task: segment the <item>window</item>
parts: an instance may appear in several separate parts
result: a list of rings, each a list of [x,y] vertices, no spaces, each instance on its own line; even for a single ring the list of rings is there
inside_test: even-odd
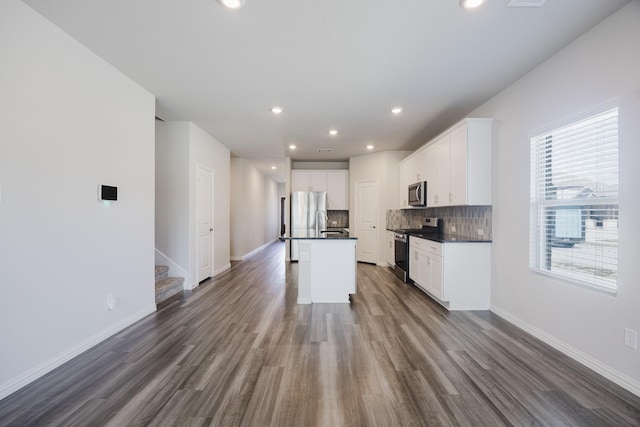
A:
[[[538,135],[531,139],[531,175],[530,264],[532,270],[549,274],[590,286],[615,292],[617,285],[618,221],[618,108],[616,107],[558,129]]]

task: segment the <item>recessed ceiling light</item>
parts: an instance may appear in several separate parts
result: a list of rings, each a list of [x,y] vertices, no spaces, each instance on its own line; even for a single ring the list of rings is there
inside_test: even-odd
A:
[[[295,150],[296,149],[296,145],[292,144],[290,146],[289,144],[289,148],[292,150]]]
[[[485,0],[460,0],[460,3],[459,1],[460,6],[466,9],[470,9],[475,8],[481,5],[484,1]]]
[[[234,9],[238,9],[244,6],[245,0],[218,0],[222,5],[228,8]]]
[[[375,147],[374,146],[370,144],[365,147],[369,150],[371,150]]]
[[[276,166],[271,166],[272,171],[273,170],[276,170]]]
[[[279,114],[283,112],[282,108],[278,107],[275,107],[271,108],[271,111],[275,114]]]
[[[329,131],[329,134],[333,136],[337,135],[338,133],[338,131],[334,129],[333,129]]]
[[[391,112],[394,114],[398,114],[402,112],[403,110],[403,109],[399,107],[396,107],[391,110]]]

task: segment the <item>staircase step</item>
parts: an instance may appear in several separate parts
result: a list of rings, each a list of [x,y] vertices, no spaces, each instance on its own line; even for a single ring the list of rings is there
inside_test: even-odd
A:
[[[183,291],[184,278],[180,277],[166,277],[160,279],[156,281],[155,287],[156,303],[157,304]]]
[[[161,279],[166,278],[168,277],[168,273],[169,267],[165,265],[156,265],[155,268],[155,280],[157,281]]]

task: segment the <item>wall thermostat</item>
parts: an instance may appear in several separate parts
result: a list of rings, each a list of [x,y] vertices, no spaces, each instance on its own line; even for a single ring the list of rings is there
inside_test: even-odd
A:
[[[98,190],[98,199],[102,201],[116,201],[117,199],[117,187],[113,186],[101,185],[99,185]]]

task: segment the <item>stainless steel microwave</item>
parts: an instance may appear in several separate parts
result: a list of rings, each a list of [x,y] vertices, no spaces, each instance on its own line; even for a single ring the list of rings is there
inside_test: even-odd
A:
[[[427,207],[427,182],[425,181],[420,182],[409,185],[408,190],[408,203],[410,206]]]

